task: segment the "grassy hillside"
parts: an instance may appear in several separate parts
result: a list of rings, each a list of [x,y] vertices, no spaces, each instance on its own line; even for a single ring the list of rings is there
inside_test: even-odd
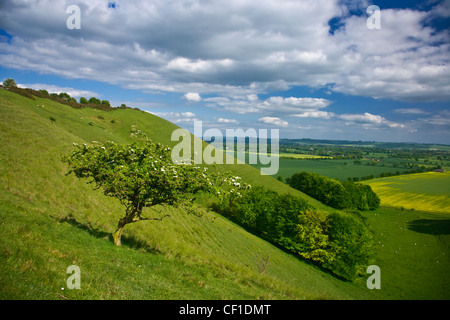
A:
[[[60,159],[62,155],[72,150],[72,143],[92,143],[110,140],[122,143],[134,142],[139,129],[156,141],[170,144],[170,134],[176,126],[162,119],[141,111],[126,109],[106,112],[88,108],[76,109],[43,98],[29,99],[2,89],[0,93],[0,186],[0,295],[2,299],[256,299],[348,299],[369,298],[373,293],[366,289],[363,280],[352,283],[344,282],[256,237],[216,213],[204,210],[198,215],[188,214],[181,209],[163,208],[155,216],[166,214],[166,209],[171,216],[162,221],[142,222],[127,226],[124,231],[122,248],[114,247],[110,238],[119,218],[123,216],[123,209],[119,203],[72,176],[65,176],[67,169]],[[258,170],[246,165],[227,166],[251,184],[262,184],[281,192],[291,192],[308,199],[323,209],[327,208],[270,177],[260,175]],[[81,268],[81,290],[66,289],[67,267],[74,264]]]
[[[353,282],[346,282],[262,240],[216,213],[203,208],[196,214],[189,214],[181,209],[159,208],[153,216],[171,215],[161,221],[142,221],[125,227],[121,247],[114,247],[110,236],[124,212],[118,201],[104,196],[101,191],[72,176],[65,176],[67,169],[60,156],[71,151],[74,143],[93,143],[110,140],[122,143],[132,143],[139,134],[139,129],[155,141],[171,144],[170,134],[177,127],[171,123],[145,112],[128,109],[101,111],[89,108],[77,109],[42,98],[31,99],[0,89],[0,299],[429,299],[448,299],[448,253],[449,233],[443,218],[417,211],[410,212],[384,207],[366,214],[374,231],[377,256],[375,263],[381,266],[382,274],[382,290],[367,290],[364,277]],[[231,169],[251,185],[262,185],[282,193],[288,192],[304,198],[323,211],[333,210],[269,176],[261,176],[258,170],[247,165],[218,166],[219,170]],[[67,267],[74,264],[81,268],[81,290],[70,290],[66,287]]]

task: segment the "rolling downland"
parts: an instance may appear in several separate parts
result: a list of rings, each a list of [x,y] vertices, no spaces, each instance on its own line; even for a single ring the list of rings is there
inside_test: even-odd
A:
[[[117,200],[104,196],[102,192],[66,173],[68,169],[60,157],[72,151],[73,143],[93,144],[108,141],[131,143],[138,139],[140,131],[153,140],[172,146],[171,134],[178,126],[144,111],[129,109],[105,111],[89,108],[78,109],[44,98],[31,99],[0,88],[0,299],[168,299],[356,299],[415,298],[398,281],[391,291],[367,290],[365,277],[351,282],[340,280],[329,273],[261,239],[205,206],[199,206],[197,214],[188,213],[181,208],[162,207],[150,212],[154,217],[171,216],[160,221],[144,221],[125,226],[121,247],[114,246],[110,236],[125,211]],[[269,176],[262,176],[258,170],[248,165],[219,165],[217,170],[230,170],[251,185],[261,185],[281,193],[291,193],[305,199],[321,211],[335,211]],[[77,265],[81,271],[81,290],[71,290],[66,287],[67,267]],[[388,261],[392,253],[382,253],[383,261]],[[446,295],[446,289],[437,292],[438,298]],[[375,222],[377,235],[383,227]],[[205,203],[213,200],[206,198],[199,201]]]

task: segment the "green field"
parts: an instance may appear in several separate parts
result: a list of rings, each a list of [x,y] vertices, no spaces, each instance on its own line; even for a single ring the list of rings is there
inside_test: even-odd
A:
[[[390,177],[372,180],[367,182],[380,197],[382,205],[403,208],[407,210],[417,210],[450,214],[450,173],[429,172],[427,173],[413,174],[394,177]]]
[[[72,176],[66,176],[67,169],[60,156],[71,151],[74,143],[95,143],[110,140],[121,143],[134,142],[136,129],[141,130],[153,139],[171,145],[170,134],[177,126],[150,114],[135,110],[125,109],[106,112],[88,108],[76,109],[45,99],[31,100],[0,88],[0,187],[0,299],[251,299],[449,299],[449,235],[448,218],[443,214],[416,211],[403,211],[398,208],[383,207],[373,212],[364,212],[374,232],[376,258],[374,263],[381,267],[381,290],[368,290],[363,276],[353,282],[344,281],[317,267],[286,252],[248,232],[227,219],[203,206],[213,199],[206,197],[199,200],[198,214],[189,214],[183,210],[169,207],[158,208],[159,212],[148,212],[157,216],[167,213],[171,216],[161,221],[143,221],[125,227],[122,247],[113,246],[110,235],[115,229],[118,219],[123,216],[123,207],[115,200]],[[282,193],[291,193],[306,199],[314,206],[325,212],[335,211],[269,176],[261,176],[258,170],[248,165],[219,166],[219,170],[230,169],[251,185],[262,185]],[[81,290],[70,290],[66,287],[67,269],[72,264],[81,268]]]
[[[394,172],[398,171],[398,168],[390,167],[359,165],[355,165],[352,160],[332,160],[324,159],[318,160],[300,159],[302,160],[280,158],[279,163],[279,170],[275,177],[279,175],[285,179],[290,177],[294,174],[302,171],[313,172],[333,178],[341,180],[345,180],[349,177],[361,177],[373,174],[375,176],[383,172]],[[260,168],[260,165],[255,165],[255,167]]]

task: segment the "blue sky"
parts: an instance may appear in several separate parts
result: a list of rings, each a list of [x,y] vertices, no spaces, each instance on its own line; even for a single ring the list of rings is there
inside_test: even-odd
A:
[[[95,97],[108,100],[117,106],[123,103],[156,114],[192,131],[194,120],[202,120],[204,128],[233,129],[237,128],[280,129],[280,138],[307,138],[436,143],[450,144],[450,0],[394,1],[321,0],[313,1],[239,0],[221,1],[216,0],[90,1],[86,0],[72,1],[24,1],[0,1],[0,80],[13,77],[20,86],[57,92],[66,92],[75,97]],[[379,29],[367,28],[367,8],[372,5],[379,6]],[[80,10],[80,29],[68,29],[67,22],[74,14],[66,9],[75,4]]]

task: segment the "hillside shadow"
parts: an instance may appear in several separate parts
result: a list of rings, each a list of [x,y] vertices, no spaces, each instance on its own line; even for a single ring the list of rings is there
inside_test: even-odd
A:
[[[92,227],[90,223],[84,224],[79,222],[72,216],[68,216],[62,219],[53,217],[56,220],[60,222],[65,222],[81,230],[85,231],[91,235],[97,238],[102,239],[107,239],[113,243],[113,238],[111,233],[100,230]],[[162,252],[156,248],[152,247],[144,241],[138,239],[132,236],[122,235],[121,245],[134,249],[139,250],[146,252],[157,254]]]
[[[413,231],[426,234],[437,235],[446,235],[450,234],[450,219],[434,220],[436,219],[420,219],[416,220],[408,222],[408,228]]]
[[[93,228],[90,223],[84,224],[77,221],[73,216],[70,215],[64,218],[58,218],[52,217],[62,223],[65,222],[71,225],[87,232],[93,236],[97,238],[111,238],[112,240],[112,236],[110,236],[110,233],[105,232],[98,229]]]

